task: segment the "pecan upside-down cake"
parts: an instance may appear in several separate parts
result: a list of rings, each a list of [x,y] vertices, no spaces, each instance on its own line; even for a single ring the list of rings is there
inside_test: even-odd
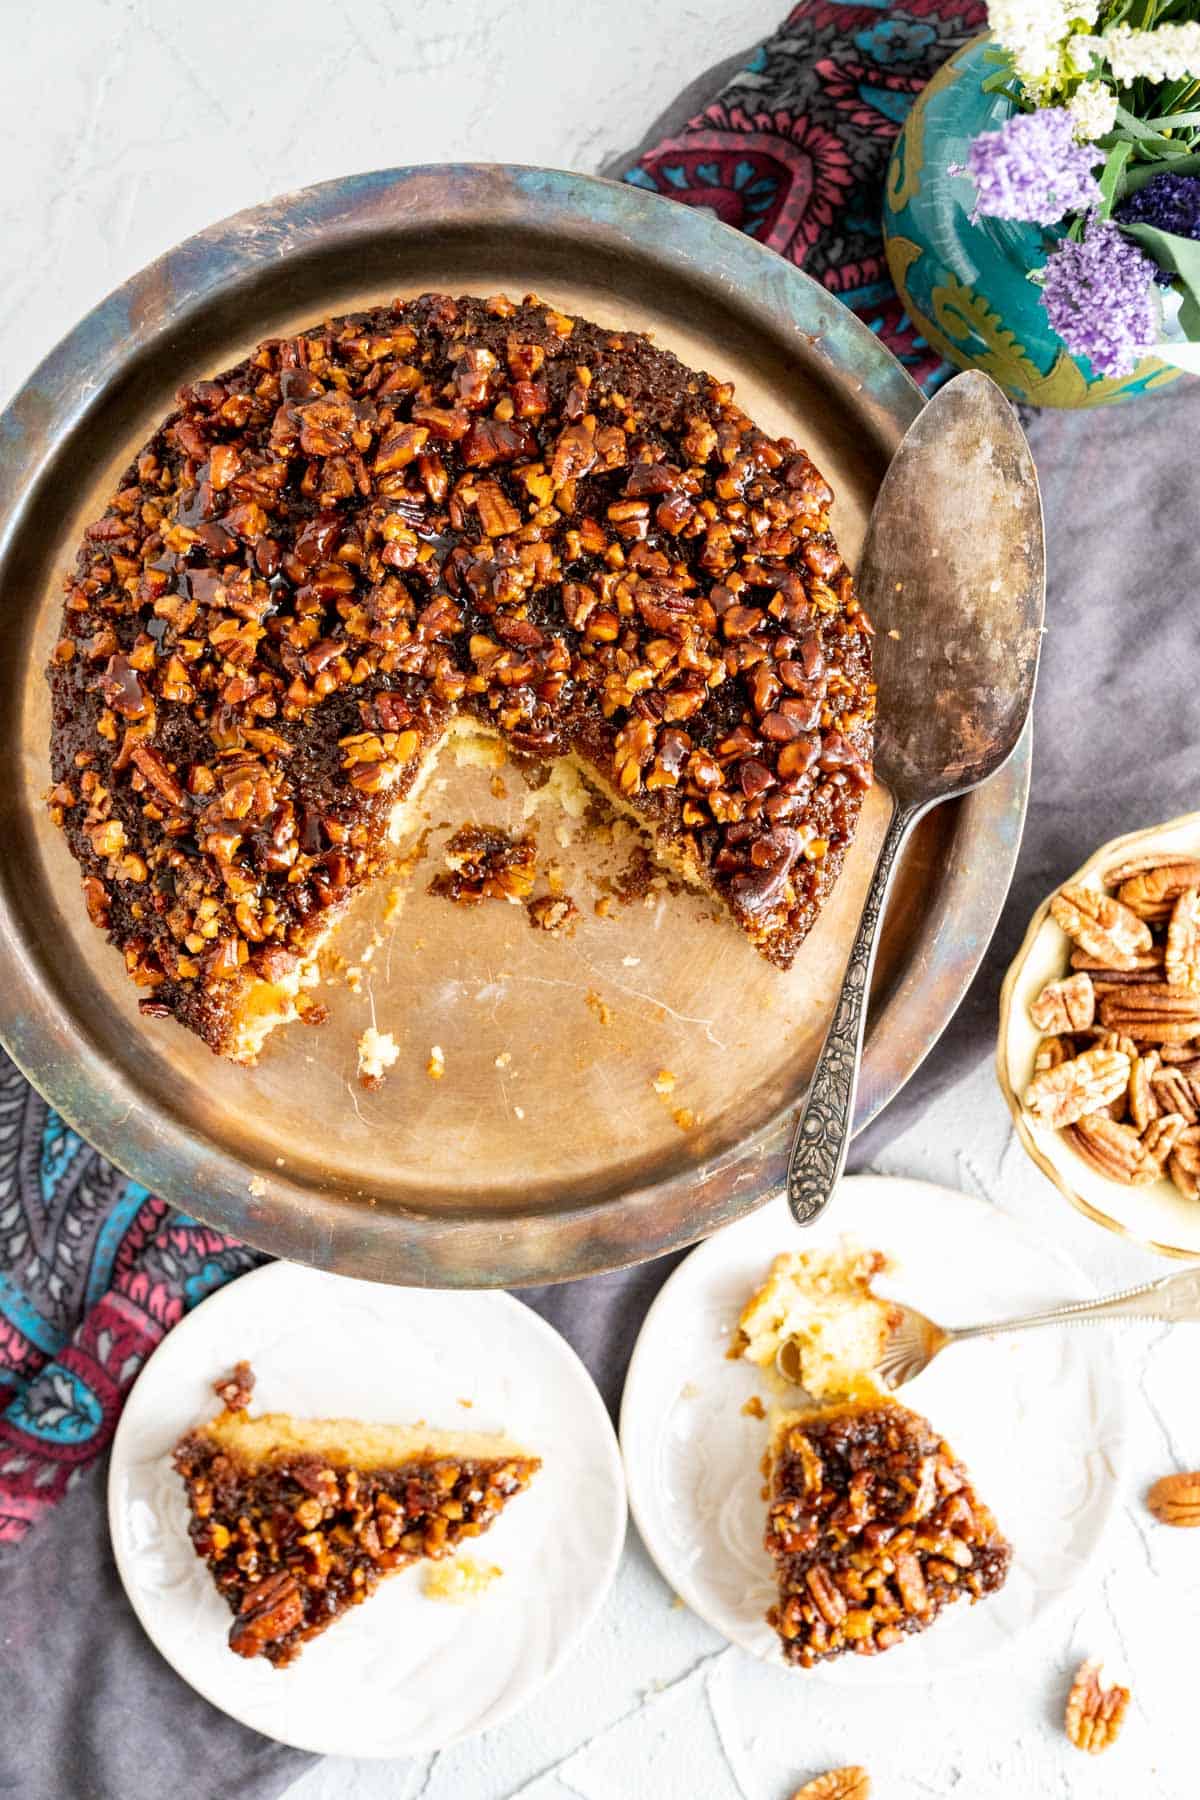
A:
[[[500,1434],[435,1431],[422,1427],[301,1418],[279,1413],[248,1414],[254,1376],[245,1362],[215,1388],[226,1404],[218,1416],[186,1433],[175,1448],[174,1463],[184,1482],[190,1514],[189,1536],[235,1617],[229,1633],[230,1648],[243,1657],[264,1656],[278,1667],[293,1662],[305,1643],[373,1594],[381,1579],[419,1561],[438,1561],[489,1529],[509,1501],[525,1489],[541,1467],[540,1460]]]
[[[764,956],[787,968],[839,873],[871,774],[873,700],[868,625],[828,525],[832,493],[802,449],[764,434],[734,403],[731,386],[692,371],[644,338],[566,317],[542,302],[427,295],[266,342],[228,374],[192,383],[130,468],[103,516],[85,532],[53,657],[52,811],[81,866],[88,913],[122,951],[146,1014],[176,1017],[221,1054],[252,1061],[270,1029],[302,1012],[317,950],[348,902],[384,863],[389,841],[449,729],[494,730],[516,755],[544,763],[565,756],[652,832],[659,857],[719,897]]]

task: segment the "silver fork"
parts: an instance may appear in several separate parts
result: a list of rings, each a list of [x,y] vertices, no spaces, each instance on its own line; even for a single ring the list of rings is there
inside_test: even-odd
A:
[[[950,1328],[940,1326],[912,1308],[893,1302],[900,1316],[876,1371],[893,1391],[913,1379],[948,1345],[973,1338],[1052,1324],[1077,1324],[1123,1318],[1200,1323],[1200,1265],[1194,1265],[1181,1272],[1161,1277],[1150,1283],[1123,1290],[1105,1298],[1072,1303],[1032,1315],[985,1324]]]

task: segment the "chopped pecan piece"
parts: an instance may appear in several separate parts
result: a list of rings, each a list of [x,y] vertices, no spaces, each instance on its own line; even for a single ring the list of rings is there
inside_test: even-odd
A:
[[[230,1374],[214,1383],[214,1391],[229,1412],[243,1411],[248,1407],[252,1396],[255,1380],[250,1364],[244,1360],[237,1363]]]
[[[531,926],[549,934],[572,936],[582,916],[578,907],[569,895],[548,895],[525,902]]]
[[[502,899],[517,903],[527,901],[536,876],[536,846],[532,836],[514,837],[499,828],[463,825],[447,842],[444,854],[448,872],[438,874],[430,884],[429,892],[462,905],[476,905],[487,899]]]
[[[1067,1735],[1077,1748],[1092,1753],[1098,1753],[1109,1747],[1119,1734],[1130,1699],[1130,1689],[1115,1684],[1103,1688],[1100,1679],[1101,1668],[1097,1660],[1083,1662],[1076,1675],[1066,1705],[1065,1724]]]

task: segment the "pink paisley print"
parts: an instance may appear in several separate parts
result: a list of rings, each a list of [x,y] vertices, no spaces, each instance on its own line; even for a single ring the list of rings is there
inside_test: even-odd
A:
[[[704,207],[804,268],[866,321],[929,392],[949,370],[906,317],[887,275],[881,232],[882,186],[891,146],[912,101],[944,60],[986,25],[985,0],[904,0],[888,5],[857,5],[839,0],[800,0],[776,34],[685,129],[649,150],[625,178],[689,205]]]

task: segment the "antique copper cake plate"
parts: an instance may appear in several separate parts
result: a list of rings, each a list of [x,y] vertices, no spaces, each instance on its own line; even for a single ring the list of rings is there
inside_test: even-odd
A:
[[[617,183],[526,167],[448,166],[387,171],[330,182],[235,216],[173,250],[97,307],[40,366],[0,418],[0,653],[10,676],[0,700],[0,732],[8,760],[0,882],[0,1036],[31,1080],[74,1127],[147,1187],[266,1250],[349,1274],[408,1284],[475,1286],[553,1281],[634,1262],[692,1241],[767,1198],[782,1180],[792,1106],[815,1056],[887,811],[887,795],[873,794],[834,898],[788,975],[767,966],[704,896],[655,887],[631,900],[614,899],[637,845],[623,826],[602,841],[577,816],[581,796],[560,778],[538,792],[476,740],[447,747],[421,802],[425,852],[403,881],[384,878],[343,925],[327,987],[328,1024],[281,1032],[251,1071],[222,1062],[173,1023],[141,1019],[119,955],[87,921],[74,863],[46,817],[48,697],[42,677],[76,540],[185,381],[230,366],[262,337],[403,293],[537,291],[568,312],[647,331],[689,364],[735,380],[739,400],[761,425],[803,443],[837,491],[833,528],[853,564],[877,484],[921,397],[894,359],[838,301],[781,258],[701,212]],[[978,966],[1009,884],[1028,792],[1028,741],[991,784],[924,820],[903,863],[880,949],[859,1101],[860,1125],[889,1101],[940,1035]],[[521,906],[452,907],[425,892],[449,831],[468,820],[537,829],[540,865],[552,863],[584,916],[573,938],[533,931]],[[383,1085],[368,1093],[355,1084],[355,1042],[372,1019],[402,1047]]]

